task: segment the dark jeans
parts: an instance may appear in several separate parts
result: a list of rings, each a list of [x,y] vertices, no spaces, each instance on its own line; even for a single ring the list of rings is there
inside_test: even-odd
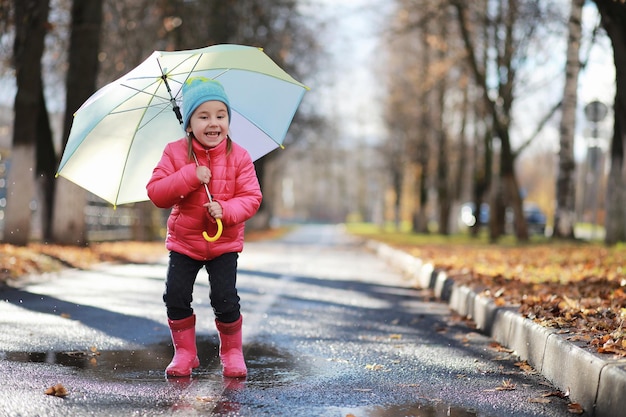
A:
[[[163,297],[167,310],[168,319],[177,320],[186,318],[194,314],[191,306],[194,284],[199,271],[203,267],[207,270],[210,287],[210,302],[217,320],[226,323],[232,323],[240,318],[240,299],[237,292],[236,283],[238,253],[233,252],[224,254],[210,261],[198,261],[179,253],[171,251],[169,255],[169,263],[167,273],[165,290]]]

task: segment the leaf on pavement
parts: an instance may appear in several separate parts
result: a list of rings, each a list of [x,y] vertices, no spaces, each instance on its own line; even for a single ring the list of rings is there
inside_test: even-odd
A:
[[[515,390],[516,388],[516,384],[511,382],[511,380],[503,380],[501,385],[495,388],[496,391],[508,391]]]
[[[46,389],[44,393],[47,395],[59,397],[63,398],[64,397],[68,395],[68,391],[66,389],[63,385],[59,383]]]
[[[569,395],[567,393],[563,393],[559,391],[551,391],[542,394],[542,397],[546,397],[555,396],[561,398],[565,398]]]
[[[489,347],[497,352],[512,353],[513,353],[513,350],[505,347],[500,344],[496,342],[491,342],[489,345]]]
[[[574,414],[583,414],[584,412],[584,410],[582,406],[578,403],[571,403],[569,404],[568,405],[568,412]]]
[[[533,367],[529,365],[527,361],[520,361],[513,364],[516,366],[522,371],[527,374],[536,374],[537,372]]]

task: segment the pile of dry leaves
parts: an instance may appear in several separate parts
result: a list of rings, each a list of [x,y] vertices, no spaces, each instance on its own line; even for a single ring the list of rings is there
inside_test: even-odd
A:
[[[534,246],[510,248],[498,246],[486,247],[471,247],[460,245],[437,245],[422,247],[407,246],[402,249],[423,260],[432,262],[437,269],[444,270],[457,282],[464,284],[492,299],[499,306],[517,306],[522,315],[544,326],[557,329],[562,333],[570,335],[570,340],[580,342],[602,353],[626,357],[626,330],[624,323],[626,316],[626,247],[607,248],[600,245],[571,243],[573,244],[546,244]]]

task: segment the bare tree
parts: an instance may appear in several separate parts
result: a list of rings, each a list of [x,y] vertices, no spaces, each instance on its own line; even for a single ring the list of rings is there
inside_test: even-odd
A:
[[[576,215],[575,210],[575,178],[574,139],[576,123],[576,119],[578,76],[581,66],[579,55],[582,32],[582,10],[585,0],[572,0],[568,25],[567,56],[565,74],[565,82],[562,106],[562,113],[560,129],[559,167],[556,188],[556,200],[557,204],[554,222],[554,237],[574,238],[574,227]]]
[[[432,157],[434,136],[433,104],[434,100],[433,87],[436,83],[433,73],[434,45],[430,40],[434,36],[430,18],[435,14],[437,7],[433,2],[425,1],[414,2],[401,0],[397,4],[388,38],[390,70],[387,70],[388,92],[385,121],[391,133],[383,148],[393,193],[394,218],[397,227],[400,223],[401,208],[403,200],[410,200],[412,228],[415,233],[428,233],[428,190],[432,181],[433,163]],[[413,184],[414,191],[405,194],[405,183]]]
[[[99,51],[102,17],[102,0],[73,1],[71,14],[72,20],[69,53],[68,57],[69,63],[66,85],[66,112],[64,125],[63,146],[67,143],[74,113],[80,106],[96,89],[96,81],[98,73],[98,55]],[[55,195],[54,218],[52,233],[53,240],[58,243],[77,245],[87,245],[87,233],[84,214],[84,207],[86,203],[86,191],[64,179],[59,179]],[[94,173],[94,175],[103,175],[103,173]]]
[[[42,83],[41,60],[44,49],[44,39],[47,31],[49,7],[48,0],[15,0],[15,23],[14,62],[17,86],[14,108],[15,113],[12,150],[11,157],[12,162],[8,177],[6,217],[4,239],[8,244],[25,245],[29,242],[31,227],[31,203],[35,197],[36,143],[42,107],[43,88]]]
[[[610,147],[610,168],[607,193],[607,213],[605,225],[606,232],[605,243],[610,244],[626,241],[626,184],[626,177],[624,159],[624,152],[626,144],[626,4],[620,1],[610,0],[594,0],[600,13],[602,25],[611,40],[613,48],[613,55],[616,72],[616,93],[614,107],[614,129]]]
[[[441,12],[439,31],[436,38],[432,38],[431,42],[435,42],[434,48],[439,70],[436,76],[437,81],[434,90],[435,101],[434,122],[436,132],[435,141],[437,167],[436,172],[436,179],[437,199],[439,210],[438,216],[439,222],[439,233],[447,235],[450,231],[450,214],[452,202],[451,164],[452,154],[450,147],[452,142],[447,128],[446,109],[446,96],[450,93],[451,89],[448,84],[448,75],[450,66],[447,62],[451,47],[448,41],[449,31],[448,27],[449,15],[447,8],[443,8]]]
[[[514,220],[514,230],[518,239],[523,241],[528,239],[528,231],[524,216],[519,184],[515,172],[515,161],[521,150],[527,146],[530,140],[517,150],[512,149],[511,136],[512,111],[516,91],[519,87],[518,72],[530,45],[541,22],[552,18],[550,9],[545,9],[546,4],[536,1],[509,0],[496,3],[481,12],[490,13],[488,38],[479,43],[476,31],[472,29],[468,15],[472,8],[468,2],[451,0],[457,11],[457,15],[462,38],[465,45],[469,64],[476,82],[484,91],[483,99],[493,124],[493,133],[500,144],[499,173],[496,183],[492,184],[492,200],[490,206],[490,238],[495,241],[503,231],[505,205],[513,208]],[[481,48],[488,48],[493,54],[488,67],[482,66],[477,54]],[[548,114],[550,116],[556,110],[552,109]],[[540,125],[546,124],[547,117]]]
[[[387,124],[394,133],[389,138],[389,148],[398,149],[411,166],[407,168],[398,164],[397,160],[391,159],[389,165],[397,200],[403,198],[413,203],[413,231],[417,233],[429,233],[429,219],[437,218],[440,233],[446,234],[451,232],[453,202],[461,196],[462,175],[467,168],[464,149],[466,145],[467,122],[474,97],[469,95],[472,79],[467,77],[461,69],[466,67],[463,52],[455,26],[449,24],[452,10],[447,2],[423,0],[419,1],[400,1],[396,10],[396,19],[393,23],[389,44],[391,65],[385,67],[395,69],[388,73],[389,96]],[[415,183],[413,193],[400,194],[406,187],[406,182]],[[396,206],[400,208],[401,202],[396,200]],[[404,138],[401,144],[396,144],[400,138]]]

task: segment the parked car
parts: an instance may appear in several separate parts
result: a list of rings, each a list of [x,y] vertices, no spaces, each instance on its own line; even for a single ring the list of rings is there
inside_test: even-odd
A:
[[[472,227],[478,222],[479,226],[488,226],[490,209],[488,203],[482,203],[478,212],[478,218],[476,218],[475,206],[473,202],[467,202],[461,206],[460,218],[461,224],[467,227]],[[523,206],[524,215],[528,229],[530,234],[545,234],[547,218],[546,216],[537,204],[530,202],[525,202]],[[513,221],[513,214],[512,209],[508,206],[506,214],[507,229],[511,229]]]
[[[547,218],[546,216],[537,204],[530,202],[525,202],[523,206],[524,216],[525,217],[529,233],[539,234],[544,235],[545,233]]]

